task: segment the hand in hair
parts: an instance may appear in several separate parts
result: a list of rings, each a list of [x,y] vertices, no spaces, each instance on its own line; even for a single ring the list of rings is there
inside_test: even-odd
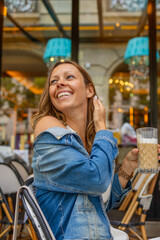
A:
[[[107,129],[106,122],[106,113],[105,108],[101,101],[98,98],[97,100],[97,96],[95,96],[93,101],[94,109],[93,117],[95,126],[95,131],[98,132],[96,131]]]

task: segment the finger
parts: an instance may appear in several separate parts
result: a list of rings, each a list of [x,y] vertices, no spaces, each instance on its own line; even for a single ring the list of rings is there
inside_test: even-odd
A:
[[[129,160],[130,161],[137,160],[138,152],[139,152],[138,148],[135,148],[133,149],[128,153],[126,157],[128,161]]]
[[[99,103],[100,108],[103,108],[101,109],[105,108],[101,100],[99,99],[97,99],[98,105]]]
[[[94,109],[98,109],[99,107],[98,99],[94,98],[93,101]]]
[[[98,107],[97,105],[97,110],[101,111],[101,113],[105,113],[106,111],[106,110],[102,102],[98,99],[97,98]]]
[[[98,109],[103,109],[103,105],[99,99],[98,99],[96,95],[94,98],[93,104],[94,102],[94,106]]]

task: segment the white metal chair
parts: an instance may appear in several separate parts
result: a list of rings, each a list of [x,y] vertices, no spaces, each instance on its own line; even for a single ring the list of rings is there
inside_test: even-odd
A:
[[[30,168],[28,167],[26,163],[21,157],[16,154],[15,154],[12,156],[8,157],[4,159],[4,163],[5,162],[8,164],[12,164],[17,170],[21,176],[24,182],[25,181],[26,181],[31,172]]]
[[[12,236],[12,234],[14,226],[14,204],[13,197],[16,193],[18,189],[23,183],[23,181],[18,173],[14,167],[4,163],[0,163],[0,207],[1,211],[0,218],[0,222],[1,226],[0,231],[0,238],[5,235]],[[24,217],[24,211],[21,211],[20,216],[18,223],[18,227],[20,225],[22,226],[27,223],[26,219]],[[18,233],[22,234],[22,230]]]
[[[26,166],[21,162],[16,159],[11,159],[9,163],[10,164],[14,166],[20,175],[24,182],[26,181],[29,176],[29,172]]]
[[[32,177],[28,179],[24,185],[20,187],[17,193],[16,205],[15,216],[15,225],[13,235],[13,240],[16,240],[17,238],[17,228],[16,226],[18,221],[19,209],[19,198],[21,198],[23,205],[29,219],[31,227],[32,237],[33,239],[42,240],[55,240],[55,238],[51,229],[41,209],[40,208],[38,203],[35,197],[35,193],[34,188],[32,185],[33,179],[33,177]]]

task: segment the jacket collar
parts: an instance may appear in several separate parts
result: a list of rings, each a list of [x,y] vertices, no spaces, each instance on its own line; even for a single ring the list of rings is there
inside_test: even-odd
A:
[[[66,135],[71,134],[76,136],[81,142],[81,140],[79,136],[73,129],[69,128],[69,129],[58,127],[51,127],[44,131],[39,134],[34,141],[34,145],[42,135],[47,132],[50,133],[59,140]]]

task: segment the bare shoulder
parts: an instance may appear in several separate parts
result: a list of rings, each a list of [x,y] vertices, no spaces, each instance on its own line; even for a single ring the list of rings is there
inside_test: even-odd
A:
[[[35,128],[34,136],[35,138],[42,132],[48,129],[49,128],[54,127],[58,127],[65,128],[65,127],[59,120],[54,117],[50,116],[46,116],[44,117],[38,121],[38,122]]]

